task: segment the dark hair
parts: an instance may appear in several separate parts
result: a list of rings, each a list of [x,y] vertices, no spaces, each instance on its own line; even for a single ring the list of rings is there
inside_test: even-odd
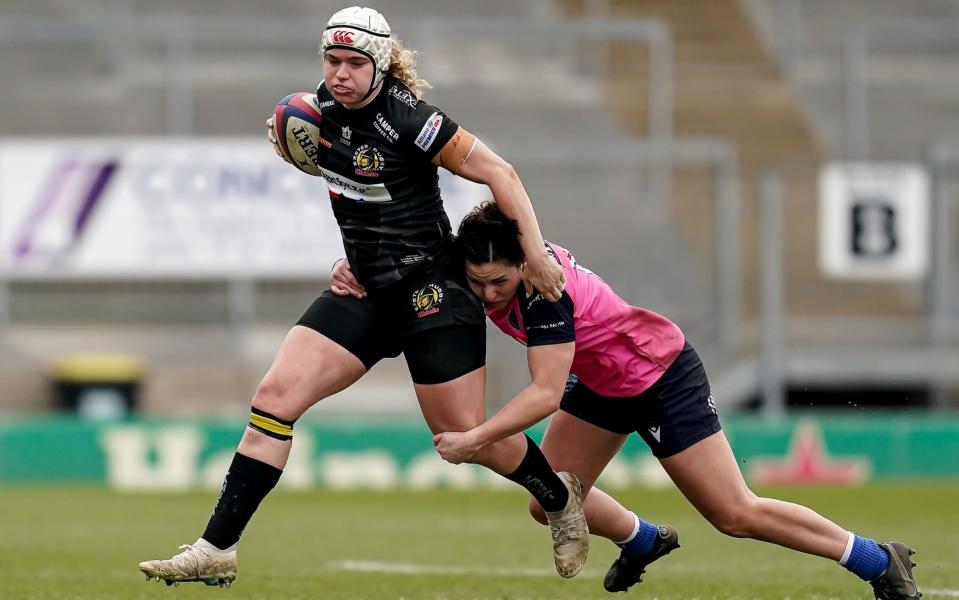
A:
[[[502,213],[496,203],[487,201],[474,208],[463,220],[454,239],[455,246],[460,256],[469,262],[475,264],[486,264],[501,260],[505,260],[512,264],[517,265],[523,262],[525,255],[519,242],[519,230],[517,222]]]

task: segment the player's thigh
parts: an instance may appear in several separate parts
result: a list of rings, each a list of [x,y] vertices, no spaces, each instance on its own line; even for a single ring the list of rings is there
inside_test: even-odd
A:
[[[635,430],[632,398],[606,398],[591,389],[571,375],[560,404],[560,409],[551,418],[543,443],[543,450],[554,469],[572,471],[583,481],[585,487],[591,486],[612,458],[620,449],[630,433]]]
[[[621,448],[627,438],[626,434],[609,431],[562,410],[552,414],[540,448],[554,470],[572,472],[583,482],[584,492],[590,488],[611,460]]]
[[[395,300],[389,304],[391,318],[402,335],[402,348],[423,414],[433,432],[463,431],[482,423],[485,418],[485,384],[486,318],[481,302],[468,288],[461,265],[450,265],[435,265],[397,287]]]
[[[637,406],[643,407],[637,432],[643,437],[674,482],[695,507],[709,519],[723,518],[731,512],[745,508],[752,495],[746,485],[719,422],[707,375],[701,361],[688,341],[681,353],[656,383],[639,397]]]
[[[386,344],[380,345],[378,351],[375,336],[379,324],[375,308],[367,301],[354,298],[337,296],[327,293],[316,300],[285,338],[270,368],[259,385],[253,400],[254,406],[282,419],[294,420],[315,403],[351,385],[382,357]]]
[[[349,295],[345,296],[336,295],[327,290],[311,304],[297,323],[321,334],[346,350],[362,363],[367,371],[380,360],[387,357],[397,357],[401,351],[399,336],[389,317],[379,306],[384,302],[370,297],[360,299]]]
[[[451,381],[435,384],[414,384],[414,388],[424,419],[433,433],[452,431],[466,431],[483,423],[485,419],[484,399],[486,370],[484,365]]]
[[[404,337],[404,353],[414,383],[414,387],[424,418],[433,433],[448,431],[465,431],[482,423],[485,419],[485,327],[480,325],[452,325],[418,332]]]
[[[253,406],[282,419],[295,420],[311,406],[323,398],[346,388],[362,376],[366,370],[362,362],[344,348],[320,333],[297,324],[287,334],[271,366],[261,381],[252,402]]]
[[[718,431],[676,454],[659,460],[666,472],[679,489],[695,508],[709,520],[720,519],[731,512],[743,509],[754,496],[746,484],[727,439],[722,431]]]

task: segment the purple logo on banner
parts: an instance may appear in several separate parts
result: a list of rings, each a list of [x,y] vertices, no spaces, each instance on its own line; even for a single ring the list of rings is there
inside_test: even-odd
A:
[[[15,264],[22,266],[33,264],[50,265],[60,263],[80,241],[92,215],[119,165],[118,161],[114,159],[99,161],[79,161],[71,159],[61,161],[55,165],[48,179],[41,189],[20,227],[13,250]]]

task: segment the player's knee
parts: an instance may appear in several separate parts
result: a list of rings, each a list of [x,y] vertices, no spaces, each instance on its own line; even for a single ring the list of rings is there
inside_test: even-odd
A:
[[[262,411],[278,418],[291,421],[297,419],[300,415],[295,413],[297,409],[287,402],[288,386],[274,377],[267,376],[259,384],[251,402],[252,408]]]
[[[748,500],[743,502],[732,503],[707,515],[707,519],[717,530],[726,535],[737,538],[748,538],[753,537],[754,528],[753,524],[758,508],[755,502]]]
[[[255,443],[265,436],[282,441],[292,441],[294,423],[299,416],[295,408],[291,408],[291,403],[288,401],[285,386],[275,378],[267,376],[259,385],[251,403],[250,421],[244,435],[245,440],[250,443]]]
[[[721,533],[734,538],[748,538],[752,537],[745,523],[734,518],[728,520],[724,520],[714,523],[714,525]]]
[[[544,510],[539,503],[534,497],[530,496],[529,499],[528,508],[529,512],[533,519],[543,525],[547,525],[548,523],[546,515]]]

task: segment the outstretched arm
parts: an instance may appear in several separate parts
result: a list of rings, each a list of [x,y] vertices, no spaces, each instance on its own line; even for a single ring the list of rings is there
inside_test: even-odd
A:
[[[433,162],[468,180],[488,186],[495,201],[506,216],[517,221],[521,235],[519,240],[527,260],[525,283],[528,294],[534,288],[540,290],[548,301],[557,302],[561,297],[565,282],[565,277],[559,264],[547,254],[544,242],[530,199],[514,168],[466,130],[460,128],[443,149],[434,157]]]
[[[434,435],[434,444],[438,453],[447,461],[456,464],[469,461],[475,453],[487,445],[526,429],[558,410],[563,394],[574,355],[575,342],[529,347],[527,353],[532,382],[496,414],[484,423],[466,432],[447,432]]]

